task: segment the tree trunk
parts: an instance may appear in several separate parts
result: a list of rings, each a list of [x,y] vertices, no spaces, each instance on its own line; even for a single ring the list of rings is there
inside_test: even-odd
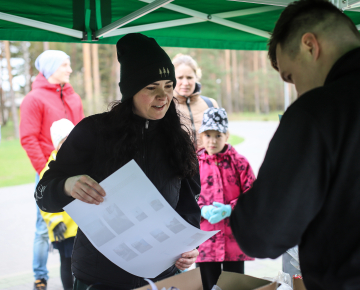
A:
[[[244,66],[245,62],[244,51],[240,51],[240,55],[239,70],[239,108],[240,112],[244,112],[244,94],[245,90],[244,73]]]
[[[232,66],[232,73],[233,91],[234,109],[235,112],[239,112],[239,84],[238,80],[237,61],[237,52],[236,50],[232,50],[231,52]]]
[[[83,57],[84,77],[84,82],[85,90],[87,113],[88,116],[93,114],[94,113],[93,104],[93,92],[92,87],[91,66],[90,45],[89,43],[83,43]]]
[[[43,48],[44,52],[45,50],[49,50],[50,49],[49,42],[43,42]]]
[[[98,44],[92,44],[91,46],[92,58],[93,72],[94,88],[94,92],[95,106],[97,113],[102,112],[104,103],[103,103],[101,95],[101,84],[99,68],[98,46]]]
[[[2,82],[2,78],[0,77],[0,116],[1,114],[0,119],[1,125],[6,125],[6,121],[7,121],[4,114],[4,104],[3,95]],[[3,76],[2,75],[2,64],[3,54],[2,56],[3,50],[2,44],[0,41],[0,76]]]
[[[7,65],[9,80],[10,87],[11,107],[12,118],[13,122],[15,138],[19,139],[19,127],[17,110],[15,102],[15,94],[13,90],[12,81],[13,78],[12,73],[12,69],[10,61],[11,56],[10,49],[10,42],[8,41],[4,41],[6,58],[7,60]]]
[[[76,43],[72,43],[70,44],[71,46],[71,64],[72,68],[76,68],[77,62],[77,57],[76,59],[77,51],[77,46],[76,48],[77,44]]]
[[[265,114],[269,114],[269,94],[267,76],[267,56],[266,52],[261,52],[261,63],[263,76],[262,80],[263,80],[262,88],[263,88],[263,105],[264,112]]]
[[[226,110],[228,114],[231,114],[232,112],[232,100],[231,77],[231,73],[230,54],[230,50],[225,50],[225,61],[226,79]]]
[[[25,95],[29,93],[31,89],[31,81],[30,62],[30,55],[29,48],[28,46],[29,42],[22,41],[21,44],[23,53],[24,63],[25,84]]]
[[[254,51],[254,53],[253,58],[254,56],[253,62],[254,80],[254,95],[255,107],[255,111],[258,115],[260,112],[260,105],[259,81],[258,71],[259,67],[259,53],[258,51]]]

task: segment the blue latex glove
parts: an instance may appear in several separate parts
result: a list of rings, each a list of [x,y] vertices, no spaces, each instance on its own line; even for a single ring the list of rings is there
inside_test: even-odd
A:
[[[212,213],[213,210],[216,209],[213,205],[206,205],[208,206],[203,206],[201,210],[201,215],[203,218],[208,220],[211,217]]]
[[[216,209],[212,210],[212,214],[210,218],[208,220],[211,224],[215,224],[226,218],[230,216],[231,214],[232,209],[230,205],[225,205],[221,203],[216,202],[212,202],[215,207],[215,208]]]

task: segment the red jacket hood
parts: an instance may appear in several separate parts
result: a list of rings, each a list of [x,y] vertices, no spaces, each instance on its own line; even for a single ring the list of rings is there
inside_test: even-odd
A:
[[[47,79],[44,77],[42,73],[39,73],[32,84],[32,90],[41,89],[53,90],[56,91],[57,89],[61,89],[61,85],[59,84],[53,84],[49,83]],[[74,91],[72,87],[69,83],[66,83],[63,87],[63,92],[67,91],[66,92],[66,94],[70,94],[74,93]]]

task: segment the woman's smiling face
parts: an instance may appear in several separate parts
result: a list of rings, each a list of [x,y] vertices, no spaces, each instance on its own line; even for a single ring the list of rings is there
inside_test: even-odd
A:
[[[165,115],[169,107],[173,97],[173,82],[170,80],[164,80],[160,81],[157,81],[147,86],[134,95],[133,100],[133,106],[134,104],[133,112],[137,115],[146,119],[153,120],[157,120],[162,119]]]

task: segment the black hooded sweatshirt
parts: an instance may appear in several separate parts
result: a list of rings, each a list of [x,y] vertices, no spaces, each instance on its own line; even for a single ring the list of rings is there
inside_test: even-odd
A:
[[[62,146],[57,155],[56,161],[50,162],[48,170],[38,184],[35,195],[39,208],[47,212],[61,212],[65,206],[75,199],[64,194],[64,183],[68,177],[85,174],[100,182],[123,165],[114,163],[110,168],[105,162],[111,155],[113,144],[102,133],[104,126],[112,126],[107,122],[109,113],[104,113],[85,118],[74,128]],[[133,114],[133,118],[139,138],[139,151],[134,158],[146,175],[167,201],[185,221],[200,229],[200,209],[195,198],[200,194],[200,179],[198,174],[191,178],[180,179],[177,175],[176,169],[170,165],[162,145],[164,137],[160,125],[161,120],[155,121],[148,121]],[[96,284],[95,289],[114,289],[118,290],[133,289],[148,284],[143,278],[132,275],[114,264],[99,252],[91,243],[79,228],[75,239],[72,257],[72,271],[77,279],[88,285]],[[157,281],[172,276],[179,270],[173,265],[153,280]]]
[[[239,197],[238,202],[231,216],[231,225],[234,235],[243,251],[249,256],[261,258],[276,258],[290,248],[299,244],[300,265],[307,290],[351,290],[360,289],[360,115],[360,47],[344,55],[334,65],[327,76],[324,86],[312,90],[304,94],[290,106],[283,116],[279,126],[270,144],[263,163],[252,189]]]

